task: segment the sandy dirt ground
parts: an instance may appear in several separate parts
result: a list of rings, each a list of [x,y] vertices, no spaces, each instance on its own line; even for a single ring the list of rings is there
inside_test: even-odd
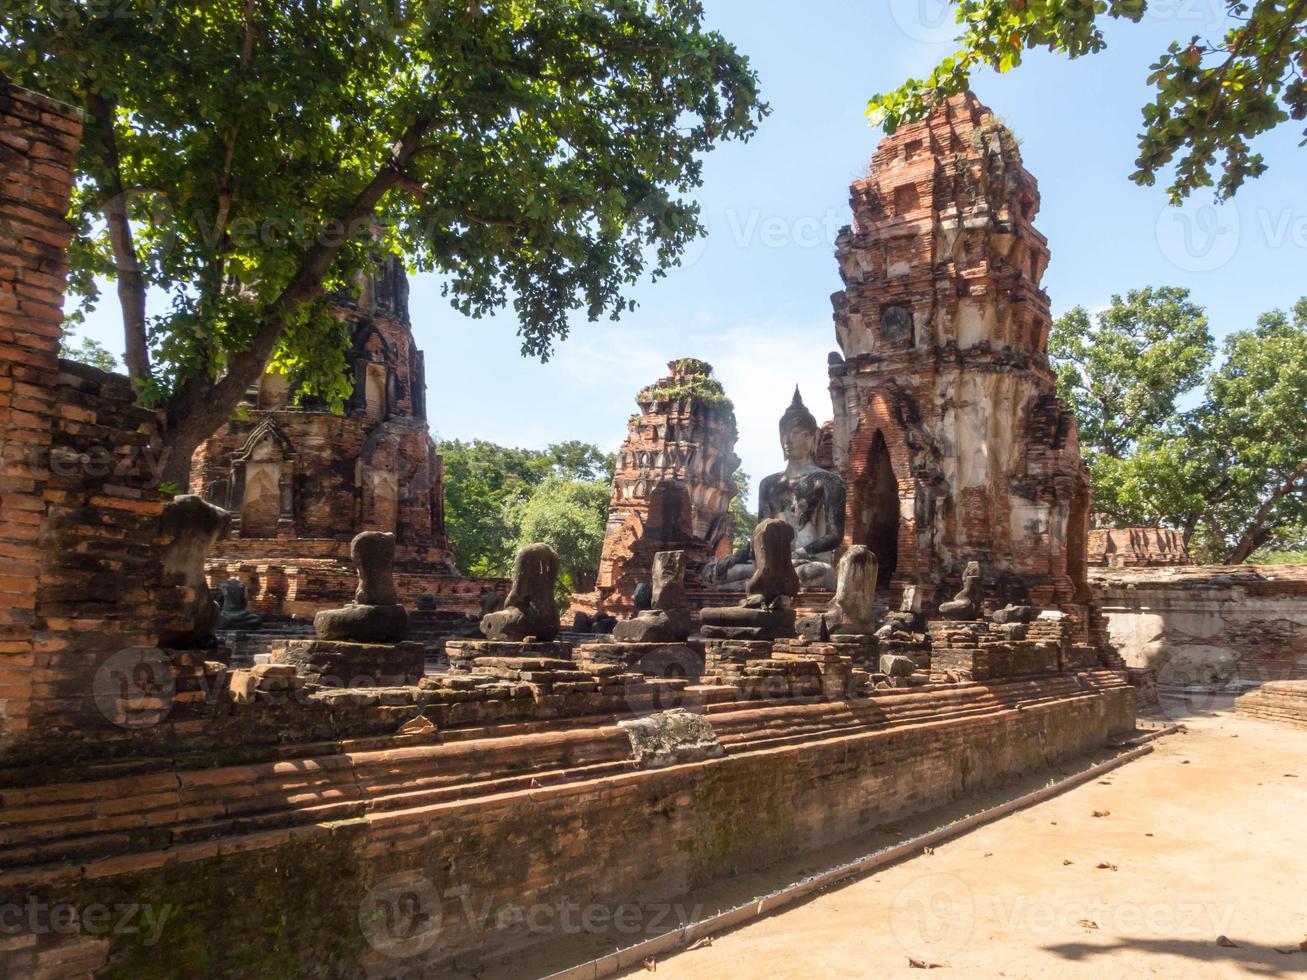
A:
[[[1187,724],[1189,732],[1161,738],[1153,753],[1040,805],[1016,813],[913,859],[854,881],[656,963],[659,977],[706,978],[946,977],[1307,977],[1307,952],[1297,948],[1307,937],[1307,733],[1235,717],[1227,698],[1196,705],[1167,701],[1164,715]]]

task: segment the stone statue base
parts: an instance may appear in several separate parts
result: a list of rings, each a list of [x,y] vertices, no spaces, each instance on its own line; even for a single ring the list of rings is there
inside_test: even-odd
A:
[[[425,670],[425,647],[421,642],[371,643],[318,639],[287,641],[285,648],[274,652],[271,659],[276,663],[293,665],[308,684],[330,687],[408,686],[419,684]]]
[[[670,610],[652,609],[640,613],[636,618],[618,623],[613,627],[612,634],[617,643],[679,643],[687,640],[693,630],[688,607]]]
[[[742,639],[771,640],[795,636],[795,613],[792,608],[784,607],[777,609],[753,608],[738,606],[702,610],[700,633],[704,638],[719,639]]]
[[[653,677],[684,677],[696,680],[704,673],[704,656],[690,645],[679,642],[617,642],[584,644],[577,648],[577,658],[588,663],[620,666]]]
[[[405,639],[407,632],[408,615],[404,607],[398,604],[370,605],[352,603],[342,608],[319,611],[314,618],[314,630],[319,639],[350,641],[361,643],[396,643]]]

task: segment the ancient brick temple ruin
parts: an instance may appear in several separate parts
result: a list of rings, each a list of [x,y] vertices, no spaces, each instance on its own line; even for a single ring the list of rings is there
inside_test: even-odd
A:
[[[737,492],[733,476],[740,462],[734,451],[737,434],[733,407],[708,363],[688,357],[668,363],[669,375],[642,389],[635,399],[641,411],[629,419],[627,436],[619,452],[595,591],[572,599],[574,611],[629,615],[636,584],[649,581],[654,556],[657,551],[678,550],[686,552],[686,577],[691,590],[702,584],[703,565],[726,555],[732,546],[733,521],[728,507]]]
[[[1133,738],[1136,691],[1076,642],[1077,618],[1027,606],[998,609],[979,563],[1008,594],[1073,608],[1078,591],[1067,524],[1078,487],[1073,428],[1053,432],[1039,343],[1000,355],[992,345],[922,342],[915,360],[887,348],[903,386],[894,402],[872,339],[850,337],[834,382],[859,410],[836,417],[834,448],[861,495],[855,535],[881,547],[895,520],[894,580],[951,586],[972,554],[968,592],[940,611],[905,609],[876,631],[872,562],[863,548],[844,555],[834,601],[842,614],[811,640],[796,636],[789,526],[767,520],[751,541],[764,608],[743,597],[702,628],[688,608],[692,566],[729,548],[735,419],[704,364],[684,360],[642,394],[614,487],[615,527],[632,533],[607,553],[610,599],[649,567],[656,606],[613,642],[576,643],[558,630],[556,555],[542,543],[522,548],[506,608],[479,621],[482,638],[450,641],[447,664],[432,664],[408,631],[412,592],[448,573],[438,505],[439,468],[421,418],[421,369],[399,309],[400,283],[385,276],[351,310],[360,396],[343,418],[289,403],[277,380],[200,453],[196,488],[230,506],[231,516],[195,494],[171,499],[158,486],[156,414],[136,404],[125,378],[59,360],[68,203],[81,126],[77,111],[8,85],[0,87],[0,382],[0,535],[7,563],[0,600],[0,909],[72,908],[68,928],[25,927],[0,935],[0,976],[432,976],[451,966],[467,976],[535,944],[575,962],[681,925],[655,915],[676,901],[693,910],[718,881],[837,845],[848,848],[901,821]],[[217,640],[203,561],[230,520],[237,529],[208,573],[253,575],[256,601],[316,611],[313,637],[286,637],[249,669],[233,669],[230,647]],[[576,937],[560,923],[577,906],[636,910],[634,930]],[[99,929],[86,909],[151,908],[158,931]],[[1015,443],[967,430],[961,415],[1012,410],[1022,422]],[[869,431],[884,433],[898,518],[884,517]],[[963,100],[919,131],[947,135],[985,117]],[[986,248],[998,234],[968,197],[968,214]],[[982,547],[976,512],[1009,522]],[[980,259],[966,269],[1010,304]],[[938,308],[922,301],[911,321],[924,332]],[[945,374],[970,401],[946,404]],[[981,467],[986,446],[1003,467]]]
[[[208,562],[212,585],[232,576],[246,582],[252,609],[265,614],[311,617],[315,609],[345,601],[355,588],[348,556],[349,542],[362,530],[395,532],[399,589],[410,603],[422,592],[434,593],[444,607],[473,613],[487,584],[463,579],[455,569],[445,531],[442,462],[428,431],[424,359],[411,334],[406,274],[400,261],[392,258],[377,276],[364,279],[355,295],[338,298],[338,311],[348,328],[351,345],[347,360],[354,388],[342,414],[333,413],[319,398],[297,396],[294,377],[269,372],[248,392],[242,412],[195,451],[191,490],[232,513],[231,532]]]
[[[1090,498],[1086,469],[1079,455],[1075,418],[1058,398],[1046,350],[1051,322],[1048,297],[1039,284],[1050,257],[1046,240],[1032,224],[1040,202],[1035,180],[1023,166],[1016,138],[969,92],[952,98],[925,122],[904,126],[877,147],[868,176],[850,187],[854,223],[840,232],[835,246],[845,289],[833,296],[839,353],[832,353],[829,367],[834,410],[833,462],[848,484],[846,541],[868,545],[880,560],[882,583],[897,590],[912,583],[936,601],[955,592],[967,562],[979,561],[994,598],[1074,611],[1085,624],[1091,599],[1085,571]]]

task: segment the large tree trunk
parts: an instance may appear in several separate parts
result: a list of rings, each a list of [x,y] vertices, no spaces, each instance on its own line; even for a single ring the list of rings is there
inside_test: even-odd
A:
[[[87,147],[91,152],[90,166],[103,198],[101,202],[114,258],[116,287],[124,326],[125,363],[131,380],[139,385],[150,377],[150,368],[146,334],[146,287],[134,243],[129,214],[129,197],[122,184],[119,153],[113,125],[115,105],[101,96],[93,95],[87,98],[91,120],[87,130]]]

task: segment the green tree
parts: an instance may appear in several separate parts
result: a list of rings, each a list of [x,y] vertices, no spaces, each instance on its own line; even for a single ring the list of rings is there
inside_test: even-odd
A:
[[[1250,140],[1287,121],[1307,119],[1307,88],[1303,77],[1307,62],[1307,3],[1302,0],[1224,0],[1229,25],[1223,36],[1211,41],[1195,36],[1174,41],[1149,69],[1148,82],[1156,92],[1144,109],[1136,169],[1130,179],[1151,187],[1163,169],[1178,157],[1168,194],[1175,204],[1197,189],[1215,184],[1219,197],[1231,197],[1247,178],[1260,176],[1267,168],[1262,155],[1251,151]],[[952,0],[959,29],[958,50],[943,59],[924,79],[910,79],[891,92],[872,96],[867,114],[891,133],[902,123],[923,119],[939,100],[968,88],[972,73],[985,65],[1004,73],[1020,65],[1025,50],[1041,49],[1075,58],[1104,50],[1103,24],[1109,19],[1139,22],[1148,10],[1148,0]]]
[[[724,140],[749,138],[764,110],[749,63],[721,35],[705,29],[695,0],[629,0],[613,5],[582,0],[392,3],[243,0],[127,0],[108,4],[30,0],[6,12],[0,32],[0,73],[86,110],[86,128],[72,207],[71,290],[90,305],[99,298],[97,279],[113,280],[123,316],[127,370],[147,400],[166,410],[167,480],[184,486],[193,449],[223,423],[270,364],[296,376],[300,391],[339,405],[347,394],[344,328],[331,313],[330,295],[350,289],[387,254],[403,254],[412,268],[444,272],[446,293],[459,311],[475,318],[512,304],[524,353],[546,358],[577,310],[593,320],[630,309],[626,289],[646,271],[663,276],[702,229],[691,193],[701,182],[702,155]],[[145,298],[152,291],[168,296],[168,312],[148,318]]]
[[[66,322],[60,344],[60,357],[92,366],[106,372],[115,371],[118,365],[118,358],[102,344],[92,338],[80,338],[77,344],[72,343],[76,338],[74,327]]]
[[[1290,314],[1278,310],[1261,316],[1256,327],[1226,336],[1223,363],[1208,373],[1200,404],[1188,410],[1177,409],[1176,400],[1191,378],[1207,323],[1198,309],[1176,323],[1188,325],[1189,341],[1171,352],[1184,369],[1161,369],[1155,352],[1171,342],[1159,332],[1132,358],[1119,356],[1123,348],[1117,331],[1090,330],[1087,318],[1067,315],[1055,323],[1050,351],[1079,351],[1075,364],[1059,363],[1059,386],[1082,416],[1081,443],[1090,471],[1097,511],[1115,525],[1167,526],[1182,530],[1192,552],[1202,561],[1236,563],[1304,548],[1303,528],[1307,526],[1307,300],[1303,298]],[[1115,403],[1085,393],[1115,391],[1124,406],[1145,405],[1128,423],[1108,419]],[[1155,385],[1159,396],[1128,397],[1139,386]]]
[[[747,501],[751,482],[750,476],[738,468],[733,475],[738,494],[730,501],[729,510],[733,518],[733,548],[737,550],[746,543],[750,542],[758,521],[757,513],[749,508]]]
[[[600,526],[606,521],[613,457],[590,444],[572,441],[552,445],[543,450],[511,448],[480,440],[468,442],[453,440],[437,444],[443,460],[446,528],[457,566],[469,575],[499,577],[510,575],[517,546],[517,533],[504,516],[533,497],[537,489],[550,480],[563,483],[601,483],[605,488],[602,503],[597,509]]]
[[[1283,530],[1288,536],[1285,546],[1301,545],[1301,530],[1307,523],[1307,299],[1300,299],[1291,315],[1277,310],[1259,317],[1257,328],[1229,335],[1224,343],[1225,360],[1208,380],[1208,401],[1197,411],[1196,425],[1206,439],[1203,448],[1211,470],[1204,526],[1207,549],[1233,564],[1245,562],[1256,550],[1272,545]]]
[[[593,590],[596,578],[604,535],[611,486],[607,480],[578,480],[551,476],[533,489],[529,497],[509,502],[504,510],[504,521],[512,536],[514,551],[527,544],[540,542],[550,545],[559,556],[560,570],[556,591],[561,606],[565,605],[569,594]]]
[[[616,467],[616,453],[605,453],[593,445],[574,440],[570,440],[549,446],[546,453],[551,462],[554,474],[565,479],[588,481],[603,480],[611,482]]]
[[[1124,457],[1142,435],[1150,433],[1173,416],[1178,396],[1200,385],[1215,350],[1204,309],[1190,300],[1188,289],[1165,287],[1128,291],[1125,299],[1113,294],[1109,307],[1092,317],[1083,307],[1076,307],[1057,320],[1050,334],[1049,352],[1057,369],[1059,393],[1077,412],[1082,443],[1117,459]]]

